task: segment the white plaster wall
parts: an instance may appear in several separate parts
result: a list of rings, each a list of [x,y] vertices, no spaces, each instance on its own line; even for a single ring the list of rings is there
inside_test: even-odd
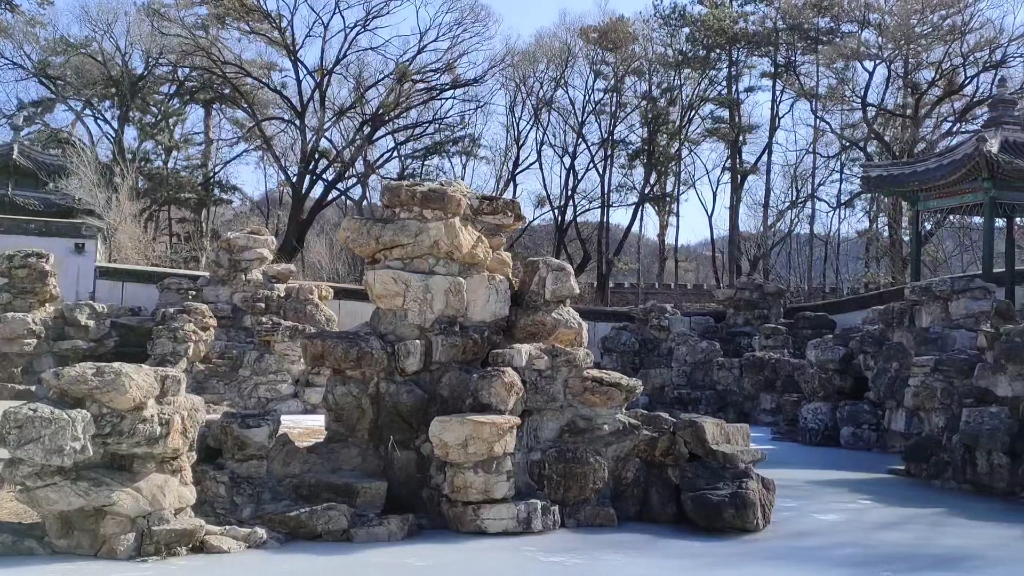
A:
[[[97,279],[95,300],[102,303],[129,306],[141,306],[151,311],[156,305],[159,295],[155,285],[103,279]],[[375,307],[372,303],[359,301],[331,300],[325,304],[334,312],[338,319],[337,329],[346,330],[368,321]]]
[[[97,258],[97,239],[82,239],[8,235],[0,235],[0,252],[24,249],[42,249],[54,255],[54,267],[57,273],[57,280],[63,301],[89,300],[92,292]],[[74,250],[75,243],[85,243],[85,251],[81,254],[76,254]]]

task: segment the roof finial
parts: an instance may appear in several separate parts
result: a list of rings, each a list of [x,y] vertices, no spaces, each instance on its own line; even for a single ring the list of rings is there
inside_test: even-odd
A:
[[[983,130],[1003,126],[1011,126],[1024,127],[1024,120],[1018,112],[1019,103],[1016,97],[1011,95],[1009,89],[1009,83],[1005,76],[1000,76],[996,83],[996,93],[987,103],[988,115],[982,125]]]
[[[24,115],[19,112],[13,116],[10,124],[10,128],[12,132],[12,141],[16,143],[21,140],[22,131],[24,127]]]

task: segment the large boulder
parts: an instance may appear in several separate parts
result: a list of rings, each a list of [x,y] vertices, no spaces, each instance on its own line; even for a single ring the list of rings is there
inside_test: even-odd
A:
[[[513,501],[467,504],[446,503],[442,510],[450,530],[466,533],[509,534],[543,532],[557,529],[560,525],[559,506],[540,500]]]
[[[41,465],[69,467],[94,455],[91,440],[95,427],[91,415],[86,410],[64,410],[42,403],[29,403],[9,408],[0,413],[0,446],[5,447],[13,458]]]
[[[379,220],[356,218],[346,218],[339,229],[338,238],[341,244],[371,262],[381,262],[393,260],[407,260],[430,257],[439,258],[470,265],[484,265],[490,260],[491,251],[485,238],[471,227],[466,225],[458,218],[428,221],[410,219],[388,220]]]
[[[406,321],[424,327],[430,327],[438,317],[462,318],[466,313],[466,282],[462,277],[431,274],[417,274],[397,270],[380,269],[365,271],[364,282],[371,300],[381,309],[403,311]]]
[[[443,461],[455,464],[464,464],[511,454],[515,448],[516,430],[520,423],[519,417],[504,415],[467,414],[458,414],[449,416],[439,416],[432,421],[429,428],[429,438],[433,446],[434,455]]]
[[[460,502],[487,502],[511,499],[515,493],[515,483],[511,456],[505,456],[464,464],[439,463],[441,477],[437,480],[442,492],[449,500]]]
[[[180,372],[165,368],[155,368],[141,364],[83,362],[72,366],[57,368],[44,372],[41,376],[42,383],[50,390],[75,398],[95,402],[113,410],[126,411],[143,407],[147,402],[161,395],[165,381],[180,386],[184,383]],[[173,390],[172,394],[181,394],[183,389]]]
[[[680,466],[680,480],[681,504],[683,515],[688,521],[701,528],[714,531],[731,531],[754,532],[764,530],[771,521],[776,489],[774,481],[757,473],[750,467],[727,469],[705,462],[693,462]]]

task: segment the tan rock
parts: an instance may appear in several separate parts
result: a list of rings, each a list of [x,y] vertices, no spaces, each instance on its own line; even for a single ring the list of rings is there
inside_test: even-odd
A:
[[[460,414],[448,416],[439,416],[431,422],[428,434],[436,457],[446,462],[457,464],[462,464],[499,457],[512,452],[515,448],[516,430],[520,423],[519,417],[502,415],[468,414]]]
[[[466,312],[466,281],[460,277],[417,274],[394,270],[368,270],[364,276],[364,282],[371,300],[380,308],[386,310],[405,311],[405,321],[428,328],[439,317],[449,317],[462,318]]]
[[[593,369],[587,369],[580,375],[572,377],[568,380],[566,388],[566,397],[569,402],[581,406],[592,408],[622,408],[642,393],[644,384],[639,380],[627,377],[617,372]]]
[[[514,475],[511,456],[507,456],[466,464],[443,464],[443,478],[440,483],[442,493],[451,500],[461,502],[486,502],[513,498],[515,491]]]
[[[507,317],[511,303],[511,292],[508,279],[496,274],[478,274],[466,278],[466,321],[470,323],[489,323]]]
[[[384,220],[349,218],[343,221],[338,233],[339,241],[357,254],[371,261],[407,260],[431,256],[469,265],[485,265],[490,261],[491,253],[487,240],[475,230],[456,218],[434,221],[408,219],[398,220]]]

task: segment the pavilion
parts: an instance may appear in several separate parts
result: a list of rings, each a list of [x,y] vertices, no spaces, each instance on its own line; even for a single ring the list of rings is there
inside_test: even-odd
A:
[[[922,236],[921,213],[927,211],[952,211],[959,214],[983,217],[982,277],[987,281],[994,281],[995,219],[1005,219],[1005,298],[1015,303],[1015,251],[1014,228],[1015,218],[1024,215],[1024,119],[1019,112],[1019,101],[1009,93],[1006,78],[999,78],[996,94],[988,103],[988,114],[977,134],[936,153],[914,159],[867,162],[862,165],[861,187],[863,192],[898,197],[910,206],[911,246],[910,281],[921,281]]]

